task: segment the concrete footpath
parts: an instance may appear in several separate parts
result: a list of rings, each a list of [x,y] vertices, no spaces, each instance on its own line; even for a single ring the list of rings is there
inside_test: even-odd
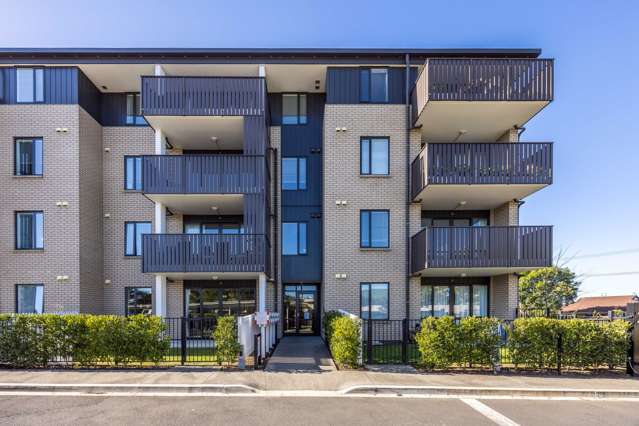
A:
[[[88,394],[125,393],[212,394],[270,396],[284,395],[299,396],[315,396],[414,395],[438,397],[459,396],[494,397],[587,398],[639,398],[639,379],[623,375],[581,376],[542,376],[440,373],[399,373],[379,371],[325,371],[313,373],[254,371],[223,371],[205,368],[175,368],[163,370],[0,370],[0,395],[25,392],[52,392]]]

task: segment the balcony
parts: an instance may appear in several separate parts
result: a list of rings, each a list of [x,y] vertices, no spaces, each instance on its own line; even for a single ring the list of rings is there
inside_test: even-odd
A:
[[[190,77],[168,76],[143,76],[141,97],[142,103],[142,115],[147,116],[230,116],[263,115],[265,110],[266,100],[265,82],[263,78],[255,77]]]
[[[492,142],[498,140],[506,131],[514,126],[522,126],[549,103],[553,98],[553,59],[428,59],[411,93],[413,122],[416,127],[422,126],[422,137],[429,142],[447,142],[456,141],[460,137],[467,137],[478,142]]]
[[[432,210],[457,208],[463,201],[465,209],[489,209],[497,207],[513,199],[521,199],[552,183],[552,143],[432,143],[426,145],[411,164],[411,194],[413,201],[421,201],[423,207]]]
[[[142,191],[150,200],[165,204],[171,211],[190,214],[210,214],[212,205],[216,207],[219,214],[242,214],[245,194],[265,193],[270,178],[267,157],[263,156],[237,155],[158,155],[156,156],[143,156],[143,170]]]
[[[491,226],[489,227],[446,227],[424,228],[411,238],[411,274],[426,276],[453,276],[463,273],[469,276],[486,276],[522,272],[552,265],[552,226]]]
[[[143,76],[141,84],[141,113],[154,129],[161,129],[174,147],[184,149],[243,149],[245,129],[244,121],[247,116],[266,116],[267,98],[265,79],[257,77],[188,77],[166,76]]]
[[[230,235],[208,234],[145,234],[143,238],[143,272],[163,275],[175,279],[200,278],[204,276],[209,277],[211,273],[218,273],[239,278],[253,276],[257,273],[264,272],[268,274],[270,270],[270,244],[264,234],[240,234]]]

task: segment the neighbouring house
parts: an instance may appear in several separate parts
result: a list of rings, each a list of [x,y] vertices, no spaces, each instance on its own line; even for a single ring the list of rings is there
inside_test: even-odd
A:
[[[553,184],[553,143],[519,140],[525,126],[554,99],[554,62],[534,49],[0,49],[0,300],[0,313],[82,312],[126,315],[145,313],[189,319],[189,330],[196,329],[194,320],[269,311],[281,313],[280,334],[318,334],[324,311],[342,309],[371,320],[399,320],[442,315],[514,318],[518,302],[518,275],[552,263],[552,226],[519,223],[522,199]]]
[[[584,297],[578,299],[575,303],[565,306],[561,310],[562,314],[581,316],[588,316],[599,315],[608,316],[613,315],[614,311],[628,312],[629,306],[639,302],[639,296],[635,295],[621,295],[619,296],[606,296]],[[631,307],[632,313],[637,311]]]

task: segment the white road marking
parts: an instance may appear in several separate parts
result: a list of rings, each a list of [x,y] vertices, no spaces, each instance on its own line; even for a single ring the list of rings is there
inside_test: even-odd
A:
[[[481,414],[497,424],[501,426],[519,426],[519,424],[513,421],[509,418],[505,416],[476,399],[462,398],[460,400]]]

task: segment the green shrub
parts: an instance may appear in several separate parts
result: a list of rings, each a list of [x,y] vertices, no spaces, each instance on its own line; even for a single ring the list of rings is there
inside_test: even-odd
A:
[[[330,337],[332,334],[332,324],[333,320],[343,315],[337,311],[329,311],[324,314],[322,321],[324,336],[326,342],[330,344]]]
[[[508,344],[507,345],[512,363],[517,367],[521,365],[540,369],[549,368],[555,368],[557,359],[557,344],[559,332],[559,320],[538,317],[540,318],[521,318],[514,321],[513,327],[509,332]]]
[[[449,368],[459,361],[461,349],[460,334],[459,327],[454,323],[454,319],[449,316],[436,318],[430,317],[422,319],[421,328],[415,338],[420,354],[420,364],[427,369],[442,369]]]
[[[237,359],[241,348],[237,338],[237,328],[235,316],[223,316],[218,318],[216,327],[213,333],[213,337],[215,345],[215,351],[217,362],[221,365],[224,361],[228,364],[235,362]]]
[[[455,365],[472,367],[485,366],[494,366],[498,358],[498,354],[500,339],[497,331],[498,321],[492,318],[478,317],[464,317],[457,324],[451,316],[435,318],[431,317],[422,320],[421,328],[417,333],[415,338],[420,354],[420,364],[427,369],[446,369]]]
[[[493,318],[472,316],[463,318],[459,324],[459,333],[460,359],[456,362],[469,367],[478,366],[489,366],[494,367],[498,359],[498,354],[500,341],[500,337],[497,331],[498,327],[498,321]]]
[[[507,346],[513,363],[516,367],[520,366],[539,369],[556,369],[558,365],[558,355],[561,355],[561,368],[595,369],[603,367],[613,368],[625,365],[629,343],[629,323],[623,320],[618,320],[607,322],[599,322],[583,319],[572,319],[566,320],[542,318],[516,319],[510,333]]]
[[[360,362],[361,345],[360,332],[360,324],[359,320],[347,316],[337,315],[330,320],[328,328],[330,332],[328,339],[331,354],[335,362],[340,366],[344,366],[352,368],[359,366]]]
[[[153,316],[133,316],[129,317],[85,315],[56,315],[52,314],[30,315],[21,314],[0,317],[0,363],[22,368],[33,367],[44,367],[53,362],[73,363],[85,366],[94,365],[102,363],[120,365],[125,365],[135,362],[141,363],[148,362],[159,363],[169,351],[169,337],[164,335],[165,326],[161,318]]]

